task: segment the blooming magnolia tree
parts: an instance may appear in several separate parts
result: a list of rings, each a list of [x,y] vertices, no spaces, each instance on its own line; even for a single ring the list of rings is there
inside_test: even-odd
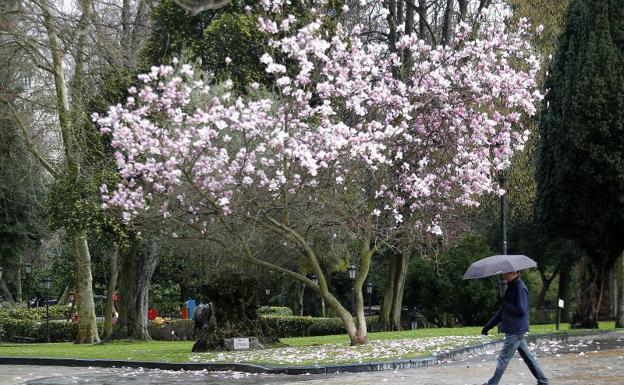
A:
[[[245,260],[282,272],[310,286],[342,318],[353,345],[367,341],[361,289],[369,269],[371,257],[391,234],[413,227],[440,234],[445,212],[457,205],[476,205],[475,196],[496,191],[496,172],[507,167],[514,152],[520,150],[529,134],[516,125],[523,114],[535,114],[535,103],[541,98],[534,79],[540,64],[531,51],[527,21],[523,20],[513,33],[494,27],[480,31],[478,39],[470,39],[467,27],[460,26],[450,47],[430,47],[411,34],[404,33],[397,44],[411,55],[407,76],[394,76],[403,63],[385,44],[366,42],[360,38],[360,28],[324,28],[322,11],[313,11],[314,21],[295,29],[294,16],[284,13],[281,1],[262,1],[265,13],[258,21],[272,49],[260,58],[268,73],[275,75],[275,92],[243,98],[230,94],[231,82],[227,81],[219,93],[187,64],[162,65],[139,77],[141,86],[130,89],[127,102],[111,107],[105,116],[93,116],[103,134],[109,135],[123,182],[111,189],[101,186],[105,205],[120,208],[126,222],[155,204],[166,219],[174,207],[183,209],[192,227],[205,234],[212,219],[239,241]],[[359,270],[355,282],[357,323],[329,290],[313,245],[298,228],[297,217],[288,216],[289,207],[307,199],[308,204],[324,204],[331,212],[350,190],[359,192],[354,206],[347,209],[357,227]],[[238,233],[232,218],[241,216],[272,230],[300,248],[319,284],[300,274],[257,257],[249,240]]]

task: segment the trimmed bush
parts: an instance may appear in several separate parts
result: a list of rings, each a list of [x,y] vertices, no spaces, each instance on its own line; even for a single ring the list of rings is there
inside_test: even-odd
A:
[[[257,311],[259,315],[265,316],[293,316],[293,310],[288,307],[266,306],[261,306]]]

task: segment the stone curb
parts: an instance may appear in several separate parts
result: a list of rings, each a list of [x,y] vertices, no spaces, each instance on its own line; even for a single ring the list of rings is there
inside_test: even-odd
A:
[[[456,349],[429,356],[411,359],[362,363],[353,363],[318,366],[271,366],[237,363],[171,363],[163,362],[90,359],[52,358],[18,357],[0,357],[0,365],[30,365],[53,366],[92,367],[119,368],[123,367],[153,369],[172,370],[236,371],[240,372],[293,375],[368,372],[426,367],[456,360],[462,356],[482,351],[502,343],[502,339],[481,344]],[[537,335],[527,335],[527,341],[532,342],[539,340],[555,340],[566,341],[570,338],[592,336],[605,335],[618,332],[608,331],[595,331],[597,332],[574,333],[569,334],[565,332]]]

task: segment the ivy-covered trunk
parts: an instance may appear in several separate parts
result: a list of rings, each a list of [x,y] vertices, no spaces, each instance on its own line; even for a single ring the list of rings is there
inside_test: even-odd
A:
[[[572,266],[569,264],[563,264],[559,274],[558,298],[564,300],[564,308],[562,311],[562,322],[569,322],[570,318],[570,290],[571,274]]]
[[[114,307],[114,296],[118,278],[118,250],[115,246],[115,250],[111,254],[109,261],[109,271],[107,289],[107,296],[105,308],[105,312],[103,332],[103,338],[108,339],[112,338],[113,326],[112,322]]]
[[[395,280],[397,269],[398,260],[397,255],[391,255],[388,270],[386,277],[384,288],[382,305],[380,310],[378,330],[383,331],[391,330],[391,321],[392,305],[394,302],[395,284],[396,284]]]
[[[398,261],[395,279],[394,292],[392,305],[391,330],[396,330],[394,331],[402,330],[401,321],[401,317],[405,284],[407,273],[409,258],[409,251],[404,251],[398,257],[399,261]]]
[[[75,256],[75,269],[76,307],[79,318],[78,327],[78,334],[76,337],[76,343],[95,343],[100,341],[97,328],[95,309],[93,298],[91,266],[91,262],[87,239],[85,233],[79,233],[73,236],[73,240]]]
[[[157,246],[155,242],[152,241],[147,251],[142,243],[135,241],[127,252],[123,252],[119,284],[119,310],[120,314],[119,321],[121,332],[123,337],[141,340],[151,340],[147,329],[148,323],[149,290],[151,278],[156,267],[158,259]]]
[[[277,341],[272,332],[264,327],[257,314],[259,303],[257,296],[258,288],[258,281],[254,278],[234,272],[232,274],[217,277],[210,282],[203,285],[201,289],[201,299],[203,303],[212,303],[210,317],[204,314],[198,317],[205,322],[199,332],[199,336],[192,349],[193,352],[201,352],[209,350],[221,350],[225,348],[224,339],[238,337],[257,337],[261,343],[268,343]]]
[[[616,284],[617,288],[616,293],[616,321],[615,328],[624,328],[624,254],[621,254],[616,263],[615,269],[616,277]]]
[[[574,318],[573,327],[578,328],[598,328],[598,317],[600,309],[605,282],[607,282],[608,276],[608,269],[603,265],[597,265],[588,259],[583,259],[579,270],[578,285],[578,304],[576,313]]]

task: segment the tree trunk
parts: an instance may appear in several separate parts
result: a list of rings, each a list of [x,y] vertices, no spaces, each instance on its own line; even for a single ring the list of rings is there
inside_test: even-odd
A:
[[[180,303],[182,303],[186,302],[189,298],[189,291],[187,286],[183,283],[179,283],[180,291]]]
[[[5,299],[8,301],[11,306],[15,305],[15,302],[13,296],[8,287],[5,280],[2,278],[0,278],[0,291]]]
[[[615,267],[617,287],[616,294],[616,315],[615,328],[624,328],[624,254],[622,254],[616,263],[616,267]]]
[[[442,29],[441,45],[446,46],[449,42],[451,38],[452,22],[453,0],[446,0],[446,6],[444,14]]]
[[[391,318],[392,306],[394,302],[395,284],[395,280],[396,272],[398,269],[399,260],[397,255],[392,255],[390,258],[390,263],[384,287],[383,301],[380,312],[378,330],[383,331],[391,330]]]
[[[401,316],[403,304],[403,298],[409,258],[410,249],[408,247],[402,254],[398,256],[398,261],[394,279],[394,292],[392,306],[391,330],[397,331],[402,330],[401,321]]]
[[[326,316],[326,312],[325,299],[321,297],[320,304],[321,317],[325,318]]]
[[[103,339],[108,340],[112,339],[113,325],[112,320],[113,314],[116,310],[114,307],[114,299],[115,289],[117,285],[118,271],[118,251],[116,246],[110,257],[109,264],[109,273],[107,289],[107,296],[105,310],[105,315],[103,331]]]
[[[298,299],[297,297],[298,303],[298,308],[299,316],[303,316],[304,314],[304,297],[306,285],[302,283],[299,290],[298,291]]]
[[[76,338],[76,343],[95,343],[100,342],[97,327],[95,309],[93,298],[90,254],[85,233],[80,233],[73,236],[73,240],[75,253],[75,279],[77,312],[79,317],[78,330],[78,334]]]
[[[464,22],[466,21],[466,17],[468,6],[468,0],[458,0],[459,6],[459,10],[458,21],[460,22]]]
[[[128,250],[124,250],[121,255],[118,290],[118,297],[119,315],[118,322],[122,335],[125,339],[133,334],[136,326],[136,314],[133,310],[133,304],[135,296],[135,260],[134,256],[137,245],[133,241]]]
[[[141,257],[138,262],[136,276],[135,309],[137,313],[136,318],[136,327],[133,338],[140,340],[151,340],[147,329],[148,323],[149,291],[151,279],[157,265],[158,259],[158,252],[156,243],[152,242],[147,253],[140,253]]]
[[[538,295],[536,303],[536,309],[542,309],[545,307],[546,297],[552,283],[559,272],[559,268],[557,268],[553,274],[548,278],[545,272],[540,270],[540,277],[542,281],[542,287]]]
[[[562,322],[570,322],[570,293],[571,271],[571,266],[567,265],[563,265],[560,270],[559,277],[558,298],[564,300],[564,308],[562,311]]]
[[[595,265],[590,259],[583,259],[580,271],[581,271],[580,277],[578,277],[579,287],[578,305],[574,321],[573,327],[578,328],[598,328],[598,317],[605,283],[608,277],[608,268],[603,265]]]
[[[425,40],[425,36],[427,29],[427,5],[426,0],[418,0],[419,6],[418,5],[419,25],[419,38]]]

